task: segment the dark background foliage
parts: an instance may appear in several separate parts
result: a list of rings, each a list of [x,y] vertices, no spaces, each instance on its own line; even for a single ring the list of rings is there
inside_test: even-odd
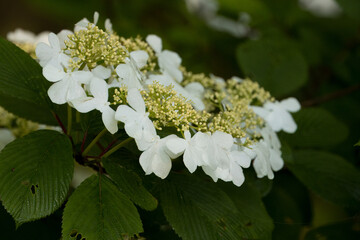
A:
[[[110,18],[117,33],[126,37],[154,33],[163,38],[165,48],[178,52],[183,59],[183,63],[190,71],[210,73],[227,78],[232,76],[249,77],[258,82],[279,99],[291,96],[297,97],[302,105],[302,110],[293,116],[298,124],[298,130],[294,135],[280,134],[283,145],[282,149],[286,167],[275,175],[275,181],[264,179],[251,182],[262,194],[266,209],[274,222],[273,239],[359,239],[360,229],[359,211],[360,189],[359,169],[360,165],[359,147],[354,146],[360,138],[360,0],[337,0],[343,10],[339,16],[327,18],[315,16],[301,8],[296,0],[220,0],[220,13],[232,18],[236,19],[239,12],[247,12],[251,18],[252,38],[237,38],[225,33],[209,28],[202,19],[188,12],[184,0],[163,1],[157,0],[135,1],[105,0],[101,1],[91,0],[14,0],[0,2],[0,34],[5,37],[6,33],[19,27],[38,33],[45,30],[57,32],[63,29],[72,29],[74,23],[84,17],[91,19],[94,11],[100,11],[100,26],[106,17]],[[1,206],[0,213],[0,239],[59,239],[61,228],[61,209],[48,218],[25,224],[15,231],[15,223]],[[157,232],[157,223],[150,220],[155,216],[159,219],[164,218],[160,210],[153,212],[142,212],[145,232],[154,234],[148,239],[178,239],[172,230],[165,236]],[[164,202],[169,201],[165,196],[159,196]],[[244,189],[241,194],[248,194]]]

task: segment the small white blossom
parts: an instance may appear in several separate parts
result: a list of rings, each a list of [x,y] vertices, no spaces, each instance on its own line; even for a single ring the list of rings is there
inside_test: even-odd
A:
[[[256,143],[252,148],[256,155],[253,165],[258,177],[261,178],[265,176],[272,180],[274,177],[273,171],[277,171],[281,169],[284,164],[283,160],[281,156],[281,144],[276,134],[269,126],[266,126],[260,130],[260,134],[262,135],[263,139]]]
[[[131,52],[129,58],[125,59],[126,63],[124,64],[119,64],[116,68],[116,72],[120,79],[118,86],[125,85],[128,89],[135,88],[139,89],[143,89],[142,82],[144,77],[140,70],[141,68],[145,66],[148,58],[149,58],[148,54],[145,51],[141,50],[137,50],[139,51],[135,51]]]
[[[201,132],[197,132],[192,138],[189,131],[185,131],[184,134],[185,139],[179,138],[173,138],[167,141],[167,146],[170,152],[176,155],[183,153],[183,161],[188,170],[192,173],[196,170],[197,166],[201,166],[205,165],[204,159],[204,155],[206,148],[205,144],[206,144],[204,136],[205,134]]]
[[[171,159],[174,159],[180,156],[180,154],[172,154],[167,147],[167,141],[178,137],[175,135],[170,135],[166,137],[161,139],[158,135],[153,135],[152,139],[151,139],[149,147],[141,154],[140,159],[140,164],[147,175],[153,173],[157,176],[163,179],[167,177],[171,169],[172,164]]]
[[[86,97],[86,93],[81,84],[88,84],[93,76],[92,72],[84,71],[72,71],[65,72],[63,65],[69,62],[65,59],[60,61],[64,64],[61,64],[55,60],[52,61],[43,68],[43,74],[46,79],[54,83],[48,90],[48,94],[52,102],[58,104],[63,104],[67,102],[70,102],[78,98]]]
[[[181,59],[178,54],[172,51],[166,50],[162,50],[162,39],[155,35],[148,35],[146,38],[147,43],[153,48],[158,58],[159,67],[163,73],[166,73],[175,79],[178,83],[182,82],[183,79],[183,75],[179,68],[181,63]]]
[[[93,76],[90,81],[90,92],[94,97],[83,97],[76,99],[72,101],[73,106],[80,112],[85,113],[91,111],[95,109],[99,110],[102,114],[102,119],[105,126],[109,132],[113,134],[117,132],[118,130],[117,122],[115,118],[115,111],[110,107],[110,103],[108,101],[108,86],[105,80],[109,78],[111,74],[110,70],[100,65],[92,70]]]
[[[263,107],[252,106],[252,108],[256,114],[263,118],[270,126],[275,132],[281,131],[282,130],[288,133],[293,133],[297,130],[297,126],[290,113],[288,112],[296,112],[300,110],[301,106],[297,99],[293,98],[289,98],[280,102],[276,101],[277,102],[266,102]]]
[[[153,123],[149,118],[149,114],[145,110],[145,103],[140,93],[137,89],[133,88],[128,91],[127,99],[128,103],[131,107],[124,105],[120,105],[117,109],[115,114],[115,118],[125,124],[125,130],[128,135],[136,139],[141,139],[149,132],[154,134],[155,129]]]
[[[88,25],[90,22],[87,18],[83,18],[83,19],[76,23],[74,29],[75,32],[82,30],[86,30],[88,26]],[[91,22],[92,25],[96,25],[98,21],[99,17],[99,13],[98,12],[94,12],[94,18],[93,16],[94,20],[92,24]]]
[[[62,51],[59,39],[57,35],[51,32],[48,36],[48,41],[50,45],[47,44],[43,42],[38,43],[38,44],[35,51],[36,55],[39,60],[39,64],[43,67],[45,67],[48,63],[53,62],[61,62],[60,58],[64,57],[64,53]]]
[[[48,38],[49,32],[43,32],[37,35],[36,35],[32,32],[19,28],[14,31],[7,34],[7,39],[10,41],[17,43],[24,43],[33,44],[35,45],[41,42],[48,44]]]

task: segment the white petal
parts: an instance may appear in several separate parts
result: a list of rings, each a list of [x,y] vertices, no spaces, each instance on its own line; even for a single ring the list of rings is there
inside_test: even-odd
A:
[[[38,43],[35,50],[36,55],[39,60],[39,64],[43,67],[50,61],[53,55],[53,51],[50,46],[42,42],[40,43]]]
[[[251,158],[245,153],[240,151],[233,151],[230,153],[233,160],[235,160],[236,163],[245,168],[247,168],[249,167],[251,162]]]
[[[9,129],[0,129],[0,151],[9,143],[13,141],[14,139],[15,141],[15,137]]]
[[[283,116],[284,112],[285,114],[288,112],[282,111],[277,111],[269,114],[265,119],[271,128],[276,132],[280,131],[282,129],[283,125]]]
[[[230,149],[232,146],[234,142],[234,141],[233,137],[229,134],[220,131],[216,131],[216,132],[212,134],[212,138],[216,143],[219,146],[225,149]]]
[[[202,94],[203,96],[205,90],[203,86],[203,85],[199,84],[201,83],[195,82],[193,82],[185,86],[185,90],[187,91],[193,95],[198,97],[202,97]]]
[[[186,141],[184,139],[177,137],[176,138],[168,139],[170,140],[166,141],[166,145],[170,152],[176,155],[181,154],[183,153],[186,147]]]
[[[51,82],[55,82],[59,81],[64,78],[66,74],[61,66],[58,63],[57,65],[53,64],[51,62],[45,66],[42,71],[43,72],[43,76],[49,81]]]
[[[106,31],[110,32],[111,34],[113,31],[112,24],[110,20],[111,19],[106,19],[105,22],[105,27]]]
[[[161,38],[158,37],[158,36],[151,34],[146,37],[146,42],[153,48],[156,53],[160,53],[162,49],[162,42]]]
[[[127,134],[131,137],[135,139],[141,139],[143,137],[143,133],[141,124],[137,121],[130,121],[125,123],[125,127],[124,127]]]
[[[112,108],[108,106],[102,113],[102,120],[107,130],[112,134],[116,133],[118,130],[118,126],[117,122],[115,118],[115,112]]]
[[[255,106],[251,106],[252,110],[259,116],[264,119],[265,119],[267,115],[269,115],[270,112],[268,112],[270,111],[262,107]]]
[[[146,64],[149,57],[148,53],[146,51],[140,50],[136,50],[138,51],[133,51],[130,53],[130,57],[134,60],[136,64],[139,69],[143,68]]]
[[[156,148],[152,147],[142,153],[140,156],[139,161],[141,166],[147,175],[152,173],[152,158],[155,153],[155,149]]]
[[[94,13],[94,24],[96,25],[98,21],[99,17],[99,14],[96,10]]]
[[[116,72],[120,79],[126,80],[130,78],[130,74],[131,68],[128,64],[120,64],[115,68]]]
[[[202,154],[200,149],[197,149],[193,147],[189,146],[190,147],[186,149],[183,156],[183,161],[185,166],[186,166],[190,173],[193,173],[196,169],[198,165],[199,167],[202,163]]]
[[[57,35],[53,33],[50,33],[48,37],[49,42],[54,51],[59,52],[61,50],[60,45],[59,39]]]
[[[69,81],[69,87],[68,89],[66,98],[67,102],[71,102],[73,100],[78,99],[76,98],[86,97],[86,94],[84,90],[79,83],[70,78]]]
[[[139,113],[145,113],[145,103],[139,91],[135,88],[128,90],[127,100],[130,106],[134,109]]]
[[[215,170],[214,170],[208,166],[202,166],[202,168],[205,173],[206,174],[212,178],[214,182],[217,182],[218,178],[215,173]]]
[[[270,157],[269,162],[270,160],[271,167],[274,171],[278,171],[279,170],[284,166],[284,162],[282,158],[281,157],[281,152],[273,149],[271,149],[270,152]]]
[[[90,91],[92,95],[104,104],[108,102],[108,86],[105,80],[97,78],[93,78],[90,84]]]
[[[193,106],[195,110],[200,111],[201,111],[205,110],[205,106],[203,102],[200,98],[194,97],[190,97],[189,101],[190,99],[192,102],[192,106]]]
[[[49,97],[53,103],[59,104],[63,104],[67,102],[66,95],[67,97],[67,92],[69,88],[70,83],[69,79],[65,79],[55,83],[48,89],[48,93]]]
[[[168,62],[175,66],[179,67],[182,61],[179,55],[175,52],[167,50],[164,50],[159,57],[160,59],[160,57],[164,59],[165,60],[167,60],[164,62]]]
[[[97,108],[98,106],[98,104],[97,100],[91,97],[86,97],[84,98],[79,98],[72,101],[71,102],[76,110],[82,113],[86,113],[91,111]]]
[[[72,78],[78,82],[84,84],[88,84],[93,76],[93,74],[91,72],[87,71],[76,71],[71,73]]]
[[[148,132],[144,132],[143,135],[144,136],[140,139],[135,139],[135,141],[139,150],[142,151],[144,151],[150,148],[154,143],[154,142],[158,140],[159,138],[156,134],[154,135]]]
[[[172,163],[170,158],[166,153],[162,151],[158,151],[152,158],[152,169],[154,173],[154,174],[163,179],[167,177],[171,169]]]
[[[115,114],[115,118],[120,121],[125,123],[133,121],[139,117],[139,114],[134,111],[133,109],[126,105],[119,105],[117,109]]]
[[[296,98],[291,97],[291,98],[286,99],[280,102],[281,107],[287,110],[288,111],[292,112],[296,112],[300,110],[301,106],[299,102]]]
[[[69,40],[68,36],[72,34],[73,34],[73,32],[69,30],[65,30],[67,29],[60,31],[57,35],[59,40],[61,49],[63,49],[67,46],[65,46],[65,41],[69,41]]]
[[[283,124],[282,128],[285,132],[290,133],[294,133],[296,131],[297,127],[297,126],[295,122],[290,113],[286,112],[286,114],[283,114]]]
[[[111,70],[101,65],[98,65],[97,67],[92,70],[92,73],[97,77],[103,79],[108,79],[111,75]]]
[[[233,183],[238,187],[242,185],[245,180],[245,179],[242,168],[236,164],[232,164],[230,170],[230,175],[231,173]]]

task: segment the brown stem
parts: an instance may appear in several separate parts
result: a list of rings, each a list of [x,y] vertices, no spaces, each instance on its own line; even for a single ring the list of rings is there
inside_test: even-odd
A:
[[[314,106],[339,98],[343,97],[350,94],[355,91],[360,90],[360,84],[358,84],[332,93],[331,93],[318,98],[307,100],[301,102],[302,107],[309,107]]]

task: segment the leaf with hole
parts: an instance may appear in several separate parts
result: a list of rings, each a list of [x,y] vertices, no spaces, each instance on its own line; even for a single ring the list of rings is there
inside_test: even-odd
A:
[[[8,144],[0,153],[0,195],[2,203],[18,224],[42,218],[52,213],[61,206],[66,197],[73,174],[74,163],[72,153],[72,147],[69,140],[66,136],[55,131],[45,130],[39,130],[29,134]]]
[[[115,240],[122,239],[126,236],[132,236],[143,231],[141,220],[136,208],[133,204],[117,187],[111,180],[104,175],[93,175],[84,181],[75,191],[71,196],[65,207],[63,217],[62,234],[64,240]]]

